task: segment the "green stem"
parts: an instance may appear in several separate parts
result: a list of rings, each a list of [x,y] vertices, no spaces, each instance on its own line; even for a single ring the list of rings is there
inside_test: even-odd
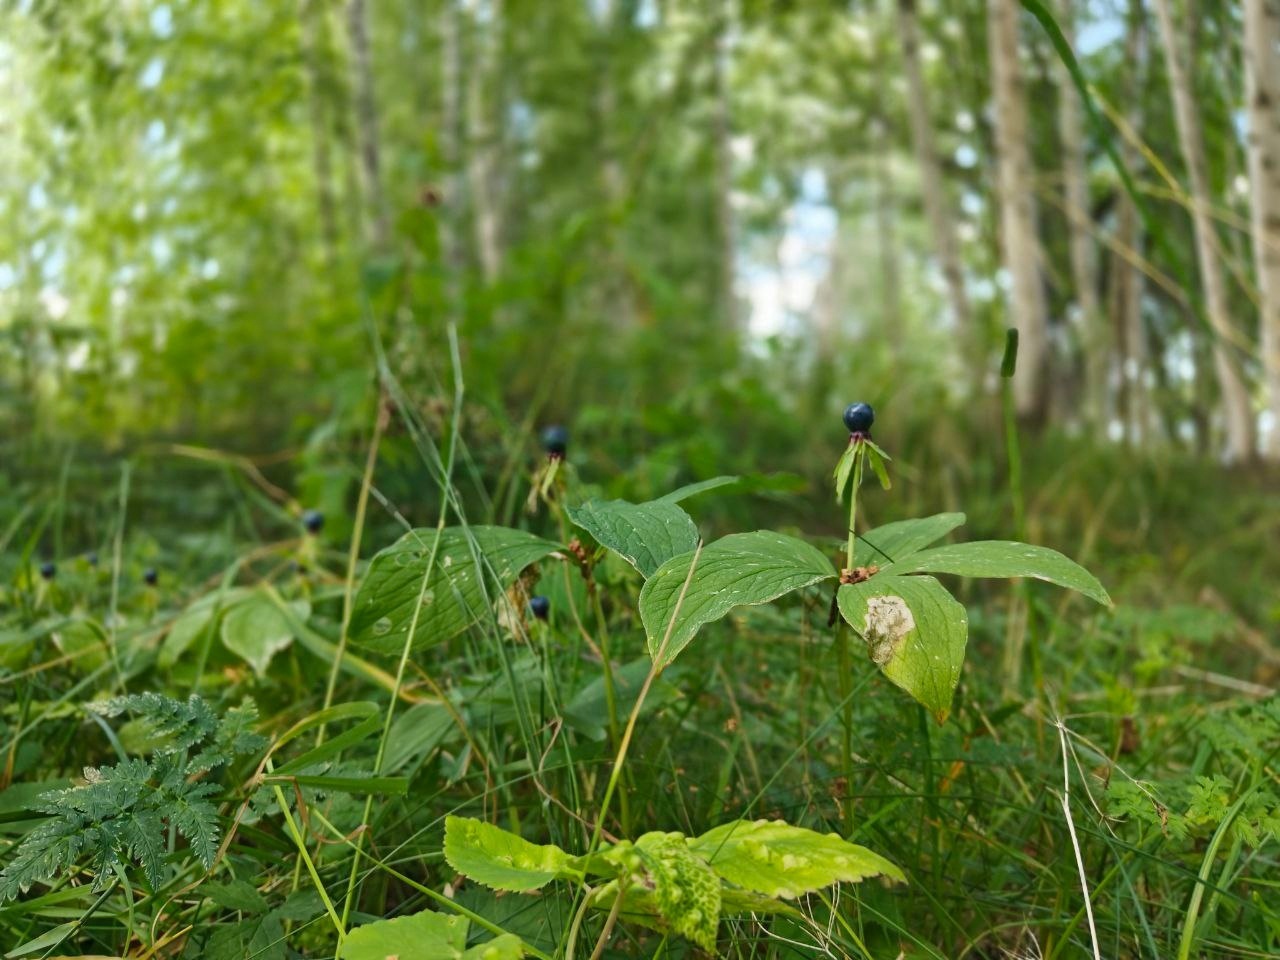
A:
[[[866,448],[860,443],[855,447],[852,486],[850,494],[850,506],[846,558],[846,565],[848,569],[853,569],[856,552],[856,525],[858,502],[858,494],[862,479]]]

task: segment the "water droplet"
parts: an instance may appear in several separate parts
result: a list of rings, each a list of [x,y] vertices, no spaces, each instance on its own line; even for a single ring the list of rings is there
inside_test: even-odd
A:
[[[382,617],[373,624],[372,631],[374,635],[381,636],[389,633],[392,628],[392,621],[387,617]]]

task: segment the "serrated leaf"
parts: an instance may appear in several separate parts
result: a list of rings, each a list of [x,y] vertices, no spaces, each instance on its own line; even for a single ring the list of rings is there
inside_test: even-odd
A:
[[[766,603],[805,586],[837,576],[831,562],[819,550],[802,540],[765,530],[727,536],[702,549],[690,579],[695,553],[685,554],[665,562],[644,585],[640,597],[640,614],[646,630],[651,658],[657,658],[665,637],[670,634],[661,664],[670,664],[702,626],[728,614],[736,606]]]
[[[446,820],[444,853],[447,861],[454,870],[485,886],[504,891],[529,891],[541,888],[573,867],[577,860],[555,845],[539,845],[495,826],[476,819],[450,816]]]
[[[967,611],[935,578],[923,576],[896,576],[882,573],[862,583],[841,585],[837,595],[840,612],[851,626],[867,642],[870,656],[887,678],[929,709],[940,723],[946,720],[962,666],[967,642]]]
[[[525,568],[559,549],[559,545],[523,531],[497,526],[445,527],[436,548],[437,530],[429,529],[413,530],[374,557],[358,592],[350,627],[352,644],[383,653],[400,653],[421,596],[422,604],[413,643],[414,650],[441,643],[458,634],[488,612],[489,607]],[[424,593],[422,584],[434,549],[435,559]],[[473,543],[481,558],[478,575]]]
[[[635,504],[622,500],[589,500],[575,507],[566,508],[566,513],[571,522],[587,531],[603,546],[619,554],[647,578],[665,561],[694,549],[699,540],[697,528],[688,514],[673,502],[661,500]]]
[[[885,524],[859,536],[855,553],[855,566],[876,565],[884,569],[888,564],[903,560],[935,542],[964,523],[966,518],[964,513],[941,513],[929,517],[904,520]]]
[[[269,597],[261,593],[254,593],[228,610],[223,618],[220,632],[224,646],[250,664],[258,676],[264,676],[273,656],[291,644],[294,634],[289,622]],[[295,601],[289,605],[300,621],[305,621],[310,615],[310,605],[305,601]]]
[[[780,821],[758,820],[724,824],[688,842],[691,850],[706,861],[718,875],[738,887],[769,897],[792,899],[839,882],[857,882],[871,876],[881,875],[900,881],[906,880],[900,869],[882,856],[833,834],[822,834]]]
[[[1078,592],[1102,604],[1110,606],[1112,602],[1102,584],[1084,568],[1057,551],[1049,548],[1010,541],[977,541],[948,545],[920,552],[881,569],[883,573],[941,573],[972,577],[993,577],[1000,578],[1029,577],[1046,581]]]
[[[641,836],[630,849],[627,859],[638,858],[641,867],[627,891],[636,890],[632,895],[624,894],[623,907],[636,911],[647,899],[644,894],[650,892],[652,908],[671,930],[709,951],[714,952],[721,910],[721,881],[704,861],[691,852],[681,834],[653,832]]]
[[[413,915],[381,920],[357,927],[348,934],[339,953],[340,960],[517,960],[525,954],[523,942],[513,935],[504,934],[469,949],[465,948],[470,921],[460,916],[450,916],[430,911],[424,911]]]
[[[659,498],[658,502],[678,503],[708,491],[738,484],[741,480],[739,476],[726,475],[688,484],[678,488]]]

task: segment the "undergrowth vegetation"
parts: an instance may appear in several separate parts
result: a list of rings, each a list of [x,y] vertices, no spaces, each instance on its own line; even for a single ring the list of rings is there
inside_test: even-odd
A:
[[[1280,833],[1280,703],[1266,630],[1274,628],[1275,523],[1266,492],[1240,474],[1216,524],[1191,507],[1221,475],[1154,459],[1126,475],[1073,455],[1069,438],[1029,445],[1020,474],[986,472],[997,456],[950,460],[945,430],[918,447],[890,419],[872,442],[868,409],[747,464],[736,451],[704,451],[694,473],[662,449],[625,467],[605,432],[530,431],[493,450],[468,437],[460,389],[438,434],[392,382],[366,430],[331,431],[287,471],[192,447],[105,464],[67,454],[53,480],[7,487],[0,608],[5,790],[0,791],[0,935],[10,956],[446,958],[682,956],[1266,956],[1280,949],[1275,853]],[[176,525],[149,497],[202,470],[185,519]]]

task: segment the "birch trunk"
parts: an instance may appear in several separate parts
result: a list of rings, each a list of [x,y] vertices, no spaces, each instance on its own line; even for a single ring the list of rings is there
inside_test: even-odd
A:
[[[385,247],[389,234],[387,214],[381,171],[378,116],[372,71],[372,63],[368,31],[368,20],[365,0],[349,0],[347,10],[349,35],[353,56],[355,102],[363,191],[368,210],[371,242],[378,248]]]
[[[1260,327],[1265,386],[1266,408],[1271,414],[1270,430],[1262,450],[1265,459],[1280,463],[1280,0],[1244,0],[1244,36],[1246,99],[1249,120],[1248,163],[1252,194],[1252,238],[1261,303]]]
[[[1181,150],[1188,173],[1192,217],[1198,263],[1205,296],[1209,324],[1214,336],[1212,347],[1213,359],[1225,419],[1227,444],[1223,455],[1228,462],[1243,462],[1252,458],[1254,450],[1254,432],[1250,396],[1231,344],[1240,337],[1230,321],[1226,281],[1217,249],[1216,229],[1211,214],[1211,201],[1200,116],[1191,87],[1181,38],[1173,19],[1170,0],[1154,0],[1164,40],[1164,50]]]
[[[1091,203],[1086,160],[1083,108],[1079,94],[1068,71],[1062,66],[1060,73],[1059,129],[1063,151],[1063,176],[1070,235],[1069,246],[1073,285],[1079,313],[1080,341],[1084,349],[1085,389],[1085,408],[1088,422],[1097,428],[1106,423],[1108,412],[1108,360],[1111,355],[1111,336],[1099,301],[1096,251],[1092,236]],[[1068,43],[1075,47],[1075,0],[1061,0],[1059,21]]]
[[[1002,260],[1010,278],[1009,310],[1012,323],[1019,330],[1020,348],[1013,388],[1016,411],[1021,418],[1035,420],[1043,418],[1046,404],[1046,377],[1049,347],[1045,297],[1040,274],[1040,255],[1027,134],[1027,108],[1018,57],[1018,16],[1021,8],[1018,0],[988,0],[988,34],[996,119],[996,143]]]
[[[731,110],[728,71],[731,0],[720,0],[719,22],[713,58],[714,107],[713,138],[715,173],[715,209],[719,246],[719,294],[723,329],[731,336],[737,336],[739,325],[736,291],[736,238],[731,198],[733,173],[730,141],[731,131]]]
[[[914,0],[897,0],[897,21],[909,94],[907,106],[911,125],[913,146],[920,173],[922,198],[935,252],[945,281],[952,316],[958,335],[973,346],[975,359],[981,361],[985,346],[980,332],[974,328],[959,252],[954,219],[945,196],[942,172],[934,139],[927,92],[920,60],[920,40]],[[982,369],[980,361],[974,369]]]
[[[467,170],[477,250],[485,280],[491,282],[497,277],[501,265],[499,204],[496,194],[496,134],[491,116],[490,97],[496,77],[497,56],[503,16],[501,0],[489,0],[487,23],[478,23],[474,16],[471,24],[478,32],[476,67],[472,70],[467,101],[467,118],[469,149]]]

